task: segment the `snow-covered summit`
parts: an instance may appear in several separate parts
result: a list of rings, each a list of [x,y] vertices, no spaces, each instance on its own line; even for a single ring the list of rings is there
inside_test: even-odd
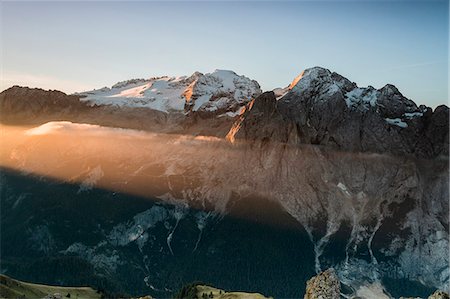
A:
[[[392,118],[402,117],[406,117],[405,114],[419,116],[422,111],[410,100],[403,96],[395,86],[388,84],[378,90],[371,86],[365,87],[358,87],[357,84],[338,74],[322,67],[313,67],[305,70],[297,77],[293,81],[289,87],[290,92],[294,93],[302,98],[307,98],[312,99],[317,102],[325,102],[330,100],[343,99],[349,110],[356,110],[364,112],[372,109],[375,111]]]
[[[343,94],[352,90],[357,87],[355,83],[353,83],[344,77],[336,73],[332,73],[330,70],[320,67],[313,67],[304,70],[300,75],[296,77],[290,85],[289,90],[294,93],[311,96],[313,93],[323,97],[316,98],[321,101],[328,96],[331,96],[336,93],[341,93]]]
[[[147,79],[136,79],[120,82],[114,85],[110,88],[105,88],[79,93],[79,95],[85,96],[80,99],[94,105],[107,105],[131,107],[142,107],[149,108],[165,112],[186,112],[197,111],[212,112],[221,114],[226,113],[230,116],[234,115],[246,104],[261,93],[260,85],[257,82],[246,77],[238,75],[234,71],[220,70],[215,70],[214,72],[205,74],[198,72],[193,73],[191,76],[171,77],[166,76]]]
[[[243,76],[239,76],[235,72],[227,70],[216,70],[212,73],[201,76],[190,85],[185,93],[186,103],[185,107],[187,111],[192,111],[202,110],[211,112],[220,110],[225,112],[226,111],[233,113],[238,111],[253,98],[259,95],[261,91],[259,84],[255,81]]]

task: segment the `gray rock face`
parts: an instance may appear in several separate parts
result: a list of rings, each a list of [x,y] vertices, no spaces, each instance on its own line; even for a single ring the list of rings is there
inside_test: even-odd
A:
[[[87,102],[79,100],[84,95],[68,95],[59,91],[50,91],[34,88],[14,86],[0,93],[0,123],[16,125],[39,125],[51,121],[58,121],[62,120],[74,122],[100,125],[104,126],[144,130],[155,132],[188,134],[197,135],[197,134],[224,137],[233,123],[233,117],[214,117],[212,113],[203,115],[199,113],[188,115],[181,113],[167,113],[153,109],[138,107],[120,107],[108,105],[91,105]],[[117,86],[130,83],[119,82]]]
[[[228,214],[234,201],[264,198],[276,202],[305,228],[314,250],[314,272],[333,267],[343,283],[357,291],[363,284],[376,282],[381,278],[387,281],[405,280],[432,288],[448,290],[448,214],[449,208],[448,161],[439,158],[423,160],[412,157],[341,151],[335,151],[327,147],[308,145],[291,146],[278,142],[257,143],[253,142],[234,144],[215,138],[180,136],[172,134],[147,134],[141,131],[136,139],[125,138],[130,132],[108,128],[92,128],[93,133],[112,137],[103,139],[102,146],[84,130],[78,134],[65,134],[64,128],[56,127],[51,143],[35,142],[38,138],[44,140],[46,136],[30,135],[16,146],[13,139],[4,140],[13,149],[7,154],[9,166],[19,165],[21,171],[28,173],[52,173],[67,162],[67,149],[78,149],[71,155],[75,165],[66,168],[62,179],[78,178],[77,182],[91,181],[91,175],[85,171],[100,166],[104,173],[98,183],[105,189],[117,190],[117,182],[121,182],[119,192],[129,192],[144,197],[157,197],[164,201],[182,203],[196,209],[206,209],[219,214]],[[265,115],[255,115],[256,120]],[[74,123],[71,133],[77,129]],[[146,228],[141,223],[138,228]],[[121,231],[129,231],[127,226]]]
[[[241,117],[235,122],[227,135],[227,139],[233,142],[238,138],[253,142],[258,141],[264,143],[268,141],[274,141],[286,143],[293,139],[296,135],[294,130],[296,126],[292,126],[293,123],[287,122],[284,120],[282,115],[277,108],[277,102],[273,92],[265,92],[255,100],[249,103],[244,112],[245,117]]]
[[[236,142],[236,146],[222,140],[172,135],[143,135],[144,143],[119,137],[127,132],[115,132],[108,128],[91,128],[112,135],[101,148],[94,141],[81,135],[64,135],[54,140],[48,149],[45,143],[34,144],[32,136],[8,155],[10,165],[19,165],[24,172],[51,173],[67,160],[66,148],[87,149],[77,155],[76,163],[67,175],[67,179],[78,177],[88,166],[93,170],[102,156],[103,182],[125,182],[126,190],[143,197],[148,196],[185,203],[194,208],[209,207],[218,213],[227,213],[227,207],[231,198],[261,197],[276,201],[305,228],[314,247],[316,271],[334,266],[343,283],[357,291],[360,282],[353,283],[357,277],[362,282],[375,282],[381,277],[387,280],[404,279],[430,287],[448,290],[448,213],[449,209],[448,160],[445,156],[448,152],[448,106],[439,106],[434,111],[424,106],[418,106],[402,96],[395,87],[389,85],[379,90],[372,88],[359,88],[353,83],[339,75],[318,67],[306,71],[284,96],[278,99],[273,92],[265,93],[249,103],[241,116],[232,125],[218,118],[211,120],[181,116],[183,121],[169,119],[176,116],[161,112],[152,116],[147,110],[128,110],[99,107],[69,120],[127,127],[133,126],[164,130],[171,123],[171,130],[186,134],[228,132],[227,139]],[[33,163],[42,157],[53,157],[44,163]],[[0,103],[13,100],[2,95]],[[116,185],[104,186],[115,191]],[[22,97],[21,101],[26,104],[28,97]],[[434,158],[425,161],[416,157]],[[34,151],[27,151],[26,143]]]
[[[85,104],[79,101],[79,96],[71,96],[59,91],[53,90],[48,91],[35,88],[14,86],[0,93],[0,112],[2,122],[20,122],[21,119],[28,119],[38,117],[42,114],[57,114],[61,117],[66,116],[74,110],[83,111],[88,108]]]
[[[191,82],[182,95],[186,100],[184,110],[187,114],[194,112],[198,113],[202,118],[220,115],[228,112],[233,114],[238,112],[241,107],[248,103],[250,99],[257,97],[261,94],[259,83],[244,76],[240,76],[232,71],[221,70],[217,70],[211,74],[202,74],[197,72],[187,79]],[[204,101],[206,97],[208,100]]]
[[[227,138],[232,141],[238,140],[259,141],[266,143],[270,140],[292,144],[318,144],[342,150],[362,152],[392,153],[397,155],[410,154],[424,159],[448,154],[449,110],[446,106],[438,106],[434,112],[430,108],[423,106],[418,107],[414,102],[406,98],[392,85],[387,85],[377,91],[374,87],[360,88],[345,78],[326,69],[316,67],[305,71],[291,86],[289,92],[277,100],[273,92],[265,93],[248,105],[247,109],[235,123]]]
[[[333,269],[332,268],[325,271],[310,279],[307,283],[306,293],[304,299],[340,299],[340,283],[338,278]]]

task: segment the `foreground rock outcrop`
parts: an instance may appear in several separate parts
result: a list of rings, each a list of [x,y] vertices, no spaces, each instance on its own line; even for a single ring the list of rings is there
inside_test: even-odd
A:
[[[307,282],[306,293],[304,299],[340,299],[340,282],[336,274],[333,269],[329,269],[325,271],[312,278]]]
[[[307,282],[306,293],[303,299],[337,299],[341,298],[341,294],[340,283],[339,279],[334,270],[331,268],[325,271],[324,271],[313,277]],[[381,296],[384,298],[392,298],[380,290],[381,293],[376,293],[370,294],[366,293],[363,295],[358,295],[350,298],[355,299],[368,299],[375,298]],[[449,297],[448,293],[438,290],[428,297],[428,299],[448,299]],[[400,297],[400,299],[414,299],[410,298]]]
[[[428,299],[449,299],[449,294],[445,292],[441,291],[436,291],[436,292],[429,296]]]

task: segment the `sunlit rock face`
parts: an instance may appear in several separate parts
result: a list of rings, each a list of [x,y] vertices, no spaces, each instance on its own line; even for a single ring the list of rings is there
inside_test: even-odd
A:
[[[250,104],[251,108],[241,115],[228,135],[229,139],[258,140],[263,143],[272,140],[295,144],[317,144],[337,149],[364,152],[392,153],[398,155],[409,154],[423,158],[448,155],[448,129],[449,111],[447,106],[438,106],[433,113],[431,108],[423,106],[417,107],[415,103],[404,97],[393,85],[387,85],[377,91],[374,87],[361,88],[347,79],[326,69],[317,67],[303,71],[302,75],[293,82],[289,92],[277,99],[272,92],[265,93]]]
[[[68,95],[58,91],[46,91],[39,89],[15,86],[0,93],[0,122],[6,124],[29,125],[63,120],[82,123],[96,124],[106,126],[144,130],[154,132],[217,136],[224,137],[229,130],[234,119],[249,101],[261,94],[260,86],[256,81],[227,70],[215,70],[214,72],[204,74],[196,72],[190,76],[172,77],[165,76],[146,79],[134,79],[120,82],[115,84],[110,88],[106,87],[99,89]]]
[[[107,126],[58,121],[27,128],[3,127],[4,146],[0,149],[1,166],[20,174],[9,177],[2,198],[2,219],[10,228],[1,243],[15,242],[15,251],[7,251],[9,270],[24,276],[23,265],[14,264],[23,257],[45,255],[84,263],[94,277],[107,277],[108,282],[122,281],[121,290],[137,290],[157,296],[165,296],[185,282],[216,276],[215,286],[225,288],[258,291],[278,297],[303,297],[307,279],[325,269],[333,267],[341,282],[341,291],[350,296],[369,292],[391,296],[427,296],[438,288],[448,290],[449,275],[448,200],[448,107],[442,106],[432,111],[403,97],[395,87],[388,85],[379,90],[360,87],[341,76],[320,67],[305,71],[284,93],[264,93],[248,103],[237,119],[190,117],[178,113],[191,122],[168,121],[174,114],[159,111],[162,120],[149,127],[153,133],[127,129],[140,119],[124,112],[130,107],[108,107],[108,114],[99,113],[94,123]],[[196,92],[194,88],[185,95],[194,101]],[[49,217],[46,211],[58,210],[58,217]],[[32,202],[40,202],[46,209],[36,209]],[[65,278],[72,284],[75,272]],[[166,123],[178,124],[165,131]],[[126,122],[128,126],[111,128]],[[204,267],[192,268],[194,262]],[[104,110],[106,106],[88,108]]]
[[[262,93],[259,84],[255,81],[244,76],[240,76],[232,71],[224,70],[217,70],[212,73],[203,75],[198,73],[193,81],[183,93],[185,97],[185,103],[184,110],[188,113],[197,111],[206,116],[209,114],[218,115],[225,114],[229,116],[234,116],[238,114],[243,106]]]
[[[162,212],[142,222],[130,223],[104,233],[111,247],[131,243],[138,247],[152,236],[149,232],[156,218],[159,224],[170,218],[175,222],[164,234],[166,242],[160,245],[167,254],[176,253],[173,244],[184,238],[176,234],[187,215],[183,209],[195,209],[211,215],[226,215],[248,219],[252,213],[241,213],[244,208],[232,209],[237,203],[249,207],[250,211],[264,210],[262,198],[275,203],[304,229],[306,243],[310,244],[310,271],[317,271],[333,266],[344,285],[354,292],[368,283],[381,282],[393,296],[408,295],[430,294],[432,288],[446,288],[448,281],[448,163],[443,159],[419,160],[415,158],[366,153],[341,152],[313,145],[289,145],[277,142],[268,142],[261,148],[252,143],[231,144],[224,139],[154,134],[129,130],[122,130],[93,126],[54,123],[42,128],[6,135],[9,146],[2,149],[2,164],[25,173],[33,173],[77,184],[76,193],[83,195],[91,188],[99,188],[136,196],[156,198],[162,202],[184,207],[180,212]],[[65,253],[92,252],[79,245],[68,244]],[[269,216],[259,220],[277,224],[281,218]],[[197,224],[199,228],[208,230],[208,224],[199,216]],[[137,213],[129,216],[137,220],[143,218]],[[92,263],[104,257],[88,258]],[[196,247],[197,238],[189,246]],[[119,239],[122,232],[127,240]]]
[[[450,296],[446,293],[442,291],[436,291],[436,292],[429,296],[428,299],[448,299],[449,297]]]
[[[403,282],[405,278],[430,286],[447,288],[448,278],[448,213],[448,106],[439,106],[434,111],[424,106],[417,107],[414,102],[402,96],[394,86],[387,85],[378,91],[371,87],[360,88],[345,78],[326,69],[316,67],[304,71],[291,85],[287,93],[277,98],[273,92],[266,92],[251,102],[231,128],[226,138],[233,144],[248,148],[252,155],[260,155],[262,160],[254,163],[264,166],[264,173],[274,173],[276,178],[267,185],[273,187],[289,182],[287,187],[276,196],[290,213],[296,216],[309,232],[316,251],[316,272],[325,267],[334,266],[343,283],[358,289],[366,282],[382,281],[395,297],[413,286]],[[341,192],[337,196],[330,186]],[[273,170],[266,164],[277,165]]]
[[[171,77],[166,76],[147,79],[137,79],[120,82],[108,88],[77,93],[82,96],[81,101],[86,102],[91,105],[142,108],[146,108],[169,113],[183,112],[187,113],[198,112],[205,116],[229,115],[234,116],[244,105],[261,93],[260,85],[255,81],[228,70],[215,70],[214,72],[205,74],[196,71],[191,76]]]
[[[316,276],[310,279],[307,283],[306,293],[303,299],[319,299],[323,298],[334,299],[340,299],[340,282],[333,269],[329,269],[320,273]]]

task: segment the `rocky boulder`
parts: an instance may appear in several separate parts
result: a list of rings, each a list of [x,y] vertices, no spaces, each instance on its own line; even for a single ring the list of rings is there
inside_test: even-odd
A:
[[[320,273],[312,278],[307,282],[306,293],[304,299],[340,299],[340,282],[336,274],[332,268],[329,269]]]
[[[449,294],[443,291],[436,291],[436,292],[429,296],[428,299],[449,299]]]

